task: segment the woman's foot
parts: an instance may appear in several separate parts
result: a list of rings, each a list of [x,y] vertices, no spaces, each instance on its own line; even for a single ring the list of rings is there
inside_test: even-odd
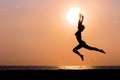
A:
[[[99,51],[105,54],[104,50],[101,50]]]
[[[80,56],[83,62],[84,59],[84,56],[82,55],[80,55]]]

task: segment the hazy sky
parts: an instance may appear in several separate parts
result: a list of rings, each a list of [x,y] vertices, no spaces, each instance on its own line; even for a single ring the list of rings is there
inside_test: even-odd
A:
[[[0,0],[0,65],[36,65],[34,66],[48,65],[52,66],[57,65],[120,65],[120,57],[119,59],[120,53],[120,9],[119,11],[120,5],[120,0]],[[68,10],[73,7],[77,7],[81,8],[84,12],[85,17],[84,24],[86,26],[85,30],[82,34],[83,38],[86,42],[88,44],[105,50],[107,54],[105,55],[95,51],[91,51],[83,48],[84,49],[79,50],[85,57],[85,61],[82,62],[79,56],[73,53],[72,50],[78,43],[76,39],[74,34],[77,30],[77,26],[73,25],[70,24],[66,19],[66,15]]]

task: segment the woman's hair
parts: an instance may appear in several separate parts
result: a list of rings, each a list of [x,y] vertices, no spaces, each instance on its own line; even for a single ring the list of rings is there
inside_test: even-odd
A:
[[[80,31],[82,31],[86,28],[85,27],[84,25],[80,25],[79,28]]]

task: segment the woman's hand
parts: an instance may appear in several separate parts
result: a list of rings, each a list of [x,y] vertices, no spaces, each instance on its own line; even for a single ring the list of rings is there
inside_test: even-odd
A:
[[[84,19],[84,15],[82,15],[82,19]]]
[[[79,17],[81,20],[82,15],[80,12]]]
[[[84,19],[84,16],[81,12],[79,15],[79,19],[82,19],[80,18]]]

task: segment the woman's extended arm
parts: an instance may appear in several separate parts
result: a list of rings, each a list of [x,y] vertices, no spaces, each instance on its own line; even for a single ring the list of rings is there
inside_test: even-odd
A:
[[[79,16],[79,20],[78,25],[82,25],[84,18],[84,17],[80,12]]]
[[[83,22],[84,18],[83,14],[82,16],[81,25]]]

